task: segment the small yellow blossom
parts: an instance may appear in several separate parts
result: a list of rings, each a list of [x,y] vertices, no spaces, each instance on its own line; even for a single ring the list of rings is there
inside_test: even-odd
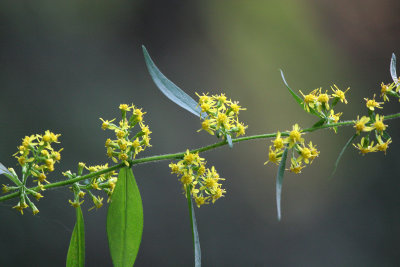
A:
[[[382,133],[386,128],[389,125],[385,125],[383,122],[384,118],[383,114],[382,116],[379,116],[379,114],[376,114],[375,121],[373,124],[374,129],[375,128],[378,133]]]
[[[24,202],[22,203],[20,202],[19,201],[17,205],[12,208],[14,208],[19,211],[20,211],[23,216],[23,209],[27,208],[29,206]]]
[[[334,93],[332,95],[333,97],[338,98],[341,102],[346,104],[348,103],[345,97],[345,93],[350,89],[350,87],[345,90],[343,93],[342,89],[341,91],[335,84],[333,85],[334,87],[331,86],[331,88]]]
[[[292,148],[297,142],[301,143],[305,141],[304,140],[301,136],[302,135],[300,127],[299,128],[298,124],[294,124],[292,128],[292,131],[290,131],[289,136],[289,137],[285,139],[285,142],[289,143],[289,148]]]
[[[389,97],[386,95],[394,92],[392,90],[396,87],[394,83],[387,85],[382,82],[381,85],[381,97],[383,98],[384,102],[387,101],[389,102]]]
[[[283,148],[284,144],[284,140],[281,138],[281,134],[278,130],[276,138],[272,141],[274,145],[274,146],[276,149],[280,149]]]
[[[373,130],[373,127],[367,126],[366,125],[370,120],[371,119],[365,116],[364,116],[360,119],[359,120],[359,116],[357,116],[357,121],[355,123],[354,128],[355,128],[357,133],[363,132],[367,132]]]
[[[302,161],[298,161],[294,158],[291,158],[291,162],[290,171],[296,174],[301,173],[301,171],[305,166],[302,165]]]
[[[390,137],[386,142],[383,142],[381,136],[378,136],[377,139],[378,143],[376,145],[376,149],[379,151],[383,151],[386,155],[386,151],[388,147],[388,145],[392,142],[391,139]]]
[[[306,95],[303,94],[301,90],[300,92],[303,97],[303,101],[304,109],[308,110],[306,111],[309,112],[310,112],[310,108],[314,108],[315,107],[315,103],[317,99],[316,92],[317,94],[318,89],[315,89],[310,93]]]
[[[354,143],[353,146],[360,151],[360,153],[364,155],[364,154],[372,152],[376,152],[377,151],[377,147],[373,146],[374,142],[369,143],[369,141],[363,137],[362,138],[359,144],[355,145]]]
[[[371,110],[372,111],[376,110],[375,109],[375,108],[379,108],[381,109],[383,108],[379,105],[383,104],[383,102],[376,102],[375,99],[375,93],[373,99],[364,98],[364,99],[366,102],[366,104],[367,108]]]
[[[272,162],[278,165],[279,165],[280,161],[281,161],[282,153],[283,153],[282,151],[277,149],[275,150],[272,149],[272,146],[269,146],[269,156],[268,154],[269,160],[264,163],[264,165],[268,163],[268,162]]]
[[[194,197],[197,207],[201,208],[200,207],[201,205],[208,204],[207,200],[208,200],[209,197],[197,196]]]

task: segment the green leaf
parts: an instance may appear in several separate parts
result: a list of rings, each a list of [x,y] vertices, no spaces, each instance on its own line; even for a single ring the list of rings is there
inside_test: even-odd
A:
[[[277,213],[278,221],[282,220],[281,219],[281,198],[282,188],[283,178],[285,170],[287,155],[288,151],[288,148],[287,145],[282,155],[281,161],[279,165],[277,174],[276,183],[276,193],[277,209]]]
[[[350,138],[342,149],[336,161],[335,162],[333,171],[331,175],[332,178],[335,173],[341,158],[343,155],[345,151],[350,145],[353,141],[358,135],[357,133],[355,134]]]
[[[13,176],[13,175],[4,165],[0,163],[0,175],[3,174],[7,174]]]
[[[226,139],[230,148],[233,148],[233,144],[231,136],[228,134],[226,135]]]
[[[282,70],[280,69],[282,79],[285,85],[296,102],[300,105],[303,110],[305,110],[302,98],[298,95],[291,89],[286,81]],[[323,118],[323,116],[314,110],[315,109],[310,108],[310,113],[321,118]]]
[[[394,82],[396,83],[398,82],[398,78],[396,70],[396,57],[394,53],[392,53],[392,56],[390,66],[390,70],[391,76]]]
[[[316,123],[311,127],[313,128],[318,127],[323,125],[325,123],[326,119],[324,118],[321,119]]]
[[[124,167],[119,171],[118,180],[111,198],[111,202],[108,209],[107,220],[107,232],[109,247],[114,267],[130,267],[134,264],[139,248],[142,236],[143,228],[143,210],[141,196],[132,171],[129,167]]]
[[[199,237],[197,228],[197,224],[195,216],[195,213],[189,187],[187,187],[186,194],[188,205],[190,218],[191,224],[193,243],[194,253],[195,263],[195,267],[201,267],[201,251]]]
[[[7,177],[17,185],[22,185],[21,181],[2,164],[0,162],[0,175],[3,174]]]
[[[68,267],[83,267],[85,264],[85,239],[84,222],[82,212],[80,207],[76,207],[76,221],[71,238],[67,256],[66,265]]]
[[[152,60],[146,48],[142,46],[144,56],[147,67],[150,74],[154,82],[163,94],[178,105],[192,113],[197,116],[201,116],[199,115],[202,114],[201,118],[206,118],[207,114],[201,112],[201,108],[199,107],[197,102],[172,82],[165,76],[159,70]]]
[[[281,76],[285,85],[289,91],[292,96],[299,105],[304,109],[303,104],[303,100],[291,89],[286,81],[282,70],[280,68]]]

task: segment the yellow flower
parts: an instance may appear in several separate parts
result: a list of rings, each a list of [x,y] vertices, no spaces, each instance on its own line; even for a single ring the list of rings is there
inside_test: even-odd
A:
[[[307,164],[309,163],[309,159],[311,159],[312,155],[311,150],[303,145],[303,147],[299,147],[300,153],[300,158],[299,156],[298,161],[303,161]]]
[[[330,116],[329,114],[328,120],[331,122],[337,123],[339,121],[340,117],[342,114],[342,112],[334,114],[334,110],[332,108],[330,111]]]
[[[381,98],[382,96],[384,101],[388,101],[389,103],[389,97],[387,96],[388,92],[390,94],[394,92],[392,90],[396,87],[395,83],[390,84],[386,85],[382,82],[381,85]]]
[[[89,211],[95,208],[96,208],[96,210],[102,207],[103,205],[102,200],[103,202],[103,198],[97,197],[96,197],[92,195],[92,200],[95,206],[89,209]]]
[[[350,89],[350,87],[345,90],[344,92],[341,90],[334,84],[334,89],[331,85],[331,88],[334,93],[333,95],[332,93],[332,96],[338,98],[343,104],[343,101],[346,105],[348,103],[345,97],[345,93]]]
[[[281,134],[278,130],[275,140],[271,141],[273,142],[274,146],[276,149],[280,149],[283,148],[284,144],[284,140],[281,138]]]
[[[101,118],[100,119],[103,123],[102,122],[102,127],[100,127],[104,130],[108,129],[110,128],[110,124],[116,119],[110,120],[112,121],[104,120]]]
[[[366,104],[367,108],[371,110],[372,111],[376,110],[375,109],[375,108],[379,108],[381,109],[383,108],[379,105],[383,104],[383,102],[376,102],[375,99],[375,95],[374,93],[373,99],[364,98],[364,99],[366,102]]]
[[[290,171],[297,174],[300,173],[301,173],[301,170],[306,166],[303,166],[301,161],[297,161],[295,158],[291,158],[291,164]]]
[[[390,137],[386,142],[383,142],[381,136],[378,136],[377,138],[378,144],[377,142],[376,149],[379,151],[383,151],[385,154],[386,156],[386,151],[388,147],[388,145],[392,142]]]
[[[359,120],[359,116],[357,116],[357,121],[355,123],[354,128],[355,128],[357,133],[359,134],[361,131],[366,132],[373,130],[373,127],[366,126],[365,124],[369,122],[370,120],[371,119],[365,116],[364,116],[360,119]]]
[[[130,111],[131,107],[129,105],[125,104],[120,104],[119,109],[123,111]]]
[[[209,197],[197,196],[194,197],[194,198],[197,205],[197,207],[201,208],[200,207],[201,205],[208,204],[207,200],[208,200]]]
[[[354,143],[353,145],[355,148],[359,150],[361,154],[372,153],[370,152],[375,152],[377,151],[377,147],[373,146],[374,142],[369,143],[369,141],[363,137],[360,142],[360,143],[356,145]]]
[[[212,197],[212,203],[215,203],[215,201],[224,196],[222,195],[227,192],[225,191],[227,190],[222,189],[219,187],[218,187],[213,190],[212,191],[211,199]]]
[[[384,117],[383,115],[381,116],[378,115],[380,114],[376,114],[375,121],[373,124],[373,126],[379,134],[380,133],[382,133],[386,128],[388,126],[383,123]]]
[[[310,94],[304,95],[300,89],[300,92],[303,97],[303,101],[304,109],[308,110],[306,111],[309,112],[310,112],[310,108],[314,108],[315,107],[315,103],[317,99],[317,98],[316,94],[318,89],[314,89]]]
[[[282,151],[277,149],[275,150],[272,149],[272,146],[269,146],[269,156],[268,154],[269,159],[268,161],[264,163],[264,165],[268,163],[268,162],[272,162],[278,165],[279,165],[280,161],[281,161],[282,153],[283,153]]]
[[[297,143],[295,142],[303,143],[304,141],[304,139],[300,136],[302,135],[300,127],[299,128],[298,124],[294,124],[292,128],[292,131],[290,131],[289,136],[289,137],[285,139],[285,142],[289,143],[289,148],[291,148]]]
[[[319,90],[319,95],[317,97],[317,110],[321,112],[323,106],[326,110],[329,110],[329,100],[330,96],[326,93],[321,93],[321,87]]]
[[[17,205],[12,208],[14,208],[19,211],[20,211],[23,216],[23,209],[27,208],[29,206],[24,202],[22,203],[20,202],[19,201]]]

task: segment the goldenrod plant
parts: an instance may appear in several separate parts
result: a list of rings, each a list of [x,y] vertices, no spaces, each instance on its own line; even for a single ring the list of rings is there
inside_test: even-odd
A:
[[[55,164],[61,161],[61,135],[48,130],[40,134],[34,134],[24,137],[14,156],[21,168],[17,171],[12,168],[7,168],[0,163],[0,173],[9,179],[2,186],[3,194],[0,201],[14,201],[13,208],[22,214],[29,209],[34,215],[38,213],[37,202],[45,195],[45,191],[63,186],[71,190],[70,206],[76,209],[76,223],[70,241],[67,257],[66,266],[85,266],[85,239],[84,222],[81,205],[85,200],[94,203],[90,209],[98,209],[108,202],[107,231],[110,253],[114,266],[133,266],[141,243],[143,227],[143,210],[141,196],[132,171],[135,165],[168,160],[171,173],[176,174],[181,184],[188,206],[193,240],[194,256],[194,266],[201,266],[201,257],[200,244],[194,208],[214,203],[224,197],[227,193],[222,184],[229,179],[220,175],[215,166],[210,167],[202,156],[203,152],[227,145],[232,148],[234,144],[256,139],[270,139],[266,144],[266,164],[277,164],[276,190],[277,218],[281,221],[281,196],[282,184],[285,170],[299,175],[306,166],[313,163],[320,154],[319,147],[306,137],[307,133],[329,128],[337,134],[340,127],[348,126],[354,128],[354,133],[343,147],[333,167],[333,175],[344,152],[352,145],[363,155],[374,152],[386,152],[393,140],[388,132],[390,119],[400,118],[400,113],[388,115],[382,114],[384,105],[391,99],[400,100],[400,83],[396,71],[396,59],[393,53],[390,65],[390,73],[394,82],[381,84],[380,93],[381,101],[377,100],[376,94],[365,98],[365,113],[356,115],[353,120],[341,121],[342,113],[338,107],[342,104],[347,104],[346,94],[350,93],[349,88],[341,89],[334,84],[329,89],[317,88],[308,92],[302,91],[296,92],[289,87],[282,72],[281,74],[284,84],[301,109],[317,118],[316,123],[310,127],[302,127],[296,123],[288,130],[279,130],[273,133],[245,136],[247,125],[239,120],[239,115],[247,109],[239,105],[238,101],[229,99],[224,93],[212,95],[203,92],[197,93],[197,102],[163,75],[151,59],[145,47],[143,51],[148,70],[155,84],[168,98],[197,117],[200,122],[199,131],[204,131],[221,139],[219,142],[198,148],[176,153],[143,157],[138,155],[150,146],[151,130],[144,120],[145,113],[141,108],[131,104],[121,104],[119,108],[121,115],[119,119],[114,118],[109,120],[101,118],[101,129],[113,132],[114,137],[105,140],[105,154],[112,160],[112,165],[106,162],[93,166],[78,161],[76,170],[67,170],[62,173],[64,180],[53,183],[49,174],[55,170]]]

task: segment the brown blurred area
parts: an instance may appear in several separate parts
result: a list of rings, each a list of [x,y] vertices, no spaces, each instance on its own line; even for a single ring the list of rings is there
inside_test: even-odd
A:
[[[294,0],[254,1],[155,1],[100,0],[94,1],[19,1],[5,0],[0,2],[0,163],[17,169],[16,161],[12,156],[24,135],[44,132],[47,128],[62,135],[62,161],[48,181],[62,180],[61,171],[75,170],[79,161],[91,164],[111,163],[106,157],[104,142],[110,136],[102,130],[99,118],[110,119],[120,116],[117,108],[120,103],[133,103],[148,112],[144,118],[152,132],[151,148],[139,156],[178,152],[216,142],[215,137],[197,131],[200,127],[199,119],[181,109],[162,95],[153,83],[146,69],[141,51],[142,43],[146,46],[156,64],[164,74],[194,98],[195,92],[224,93],[248,109],[241,113],[241,120],[249,125],[248,135],[287,130],[296,122],[304,129],[317,121],[298,107],[284,87],[279,72],[281,68],[292,89],[307,92],[320,87],[327,89],[334,83],[341,88],[352,87],[348,93],[349,105],[337,105],[337,111],[344,112],[343,119],[348,120],[367,113],[364,98],[379,94],[381,82],[390,83],[389,64],[392,52],[400,55],[400,42],[398,32],[400,3],[396,1],[298,1]],[[386,156],[378,153],[362,156],[352,147],[346,152],[333,179],[329,179],[336,158],[343,146],[354,132],[351,128],[339,129],[338,134],[325,130],[306,135],[321,151],[320,156],[299,175],[287,174],[284,179],[282,202],[282,222],[276,220],[275,187],[276,166],[262,164],[267,160],[269,140],[255,141],[235,145],[233,149],[223,148],[202,155],[225,179],[226,196],[215,204],[196,209],[204,266],[397,266],[399,262],[400,224],[399,150],[400,144],[398,119],[389,122],[389,131],[393,140]],[[142,194],[144,209],[144,234],[136,266],[193,266],[191,235],[186,204],[179,182],[168,168],[169,162],[136,166],[133,170]],[[63,266],[76,213],[68,203],[73,194],[66,188],[43,192],[44,198],[37,203],[40,213],[34,217],[28,212],[22,216],[10,208],[16,204],[16,199],[0,204],[1,227],[0,266]],[[105,230],[106,206],[97,211],[87,211],[93,205],[86,199],[83,207],[86,230],[86,266],[111,266]],[[383,114],[398,112],[399,102],[386,103]],[[0,177],[0,184],[8,182],[4,177]]]

